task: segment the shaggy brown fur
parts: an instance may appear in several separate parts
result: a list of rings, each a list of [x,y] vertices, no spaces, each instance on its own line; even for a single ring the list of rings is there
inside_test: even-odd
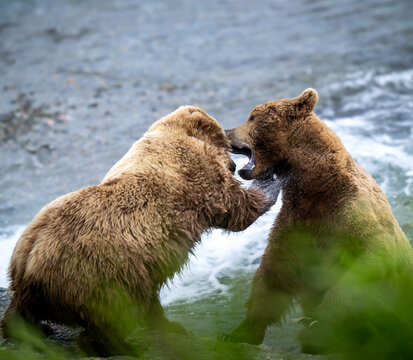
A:
[[[100,352],[120,341],[140,322],[152,327],[182,330],[177,324],[168,323],[159,301],[158,292],[162,284],[180,270],[204,231],[214,226],[231,231],[240,231],[246,228],[273,204],[275,199],[269,199],[258,189],[242,189],[239,182],[233,177],[234,165],[228,154],[230,147],[224,132],[215,119],[200,109],[193,107],[182,107],[155,123],[148,131],[107,174],[100,185],[88,187],[60,197],[43,208],[28,227],[16,245],[10,264],[11,289],[14,293],[3,322],[3,334],[8,336],[7,325],[18,315],[35,324],[43,320],[70,325],[79,325],[85,328],[85,338]]]
[[[236,128],[226,131],[235,152],[244,153],[251,158],[249,165],[239,171],[242,178],[251,179],[272,168],[281,183],[283,204],[270,233],[267,247],[254,277],[248,305],[247,317],[228,338],[235,341],[241,341],[257,344],[261,343],[268,325],[279,322],[295,298],[301,303],[305,317],[312,320],[327,319],[326,311],[333,318],[346,311],[347,305],[360,302],[360,308],[369,291],[347,299],[344,288],[352,291],[359,286],[355,279],[360,276],[369,284],[387,284],[397,289],[399,277],[407,276],[410,280],[413,272],[411,247],[393,215],[386,197],[366,170],[356,164],[339,139],[312,111],[318,99],[316,91],[310,88],[296,98],[272,101],[254,108],[247,122]],[[312,351],[311,345],[303,345],[304,350]]]

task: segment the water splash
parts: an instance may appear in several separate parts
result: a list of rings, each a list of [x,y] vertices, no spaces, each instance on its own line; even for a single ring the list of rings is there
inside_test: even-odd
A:
[[[19,239],[25,228],[26,227],[21,225],[19,226],[11,226],[0,230],[0,287],[7,288],[9,283],[7,276],[8,268],[11,256],[15,245],[18,239]]]

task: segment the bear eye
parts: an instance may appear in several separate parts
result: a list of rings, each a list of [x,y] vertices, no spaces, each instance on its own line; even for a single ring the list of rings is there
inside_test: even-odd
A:
[[[251,115],[248,120],[249,121],[253,121],[255,119],[255,115]]]

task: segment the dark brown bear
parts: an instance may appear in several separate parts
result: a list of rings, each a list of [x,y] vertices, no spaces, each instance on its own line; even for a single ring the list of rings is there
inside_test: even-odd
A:
[[[228,153],[230,146],[223,130],[215,119],[197,107],[182,107],[155,123],[148,131],[107,174],[100,185],[88,187],[62,196],[44,207],[27,228],[16,245],[10,264],[10,277],[13,296],[2,323],[4,337],[10,335],[9,326],[19,316],[36,325],[44,320],[67,325],[79,325],[85,329],[80,341],[88,351],[103,354],[126,351],[122,340],[139,324],[162,329],[183,330],[180,326],[167,320],[159,301],[158,292],[163,283],[181,269],[203,232],[213,226],[231,231],[240,231],[248,227],[275,202],[277,195],[274,182],[266,182],[271,196],[267,198],[259,188],[244,190],[233,176],[235,167]]]
[[[412,288],[412,248],[393,215],[386,197],[366,170],[356,164],[339,139],[312,111],[319,97],[314,89],[308,89],[297,98],[272,101],[254,108],[247,122],[236,128],[226,131],[234,152],[248,155],[251,161],[238,172],[245,179],[252,179],[269,170],[274,172],[281,184],[283,204],[270,233],[267,247],[253,279],[246,319],[226,339],[257,344],[262,343],[267,326],[280,322],[295,299],[300,303],[304,316],[303,324],[307,326],[300,335],[304,350],[309,352],[326,351],[347,351],[351,345],[363,346],[376,337],[379,325],[372,325],[378,319],[396,319],[394,299],[386,296],[394,290],[397,300],[405,301],[400,294],[401,289]],[[348,324],[356,324],[360,327],[344,336],[342,331],[353,328]],[[404,325],[397,324],[406,333]],[[385,340],[376,343],[386,344]]]

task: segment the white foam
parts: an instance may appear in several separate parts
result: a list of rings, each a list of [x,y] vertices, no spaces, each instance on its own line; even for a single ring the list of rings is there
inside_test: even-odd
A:
[[[9,227],[4,229],[0,235],[0,287],[7,288],[9,283],[7,275],[11,256],[15,245],[17,241],[23,232],[26,226],[15,226]]]
[[[386,133],[372,135],[375,131],[374,126],[365,119],[356,118],[345,118],[334,121],[325,121],[328,125],[340,138],[343,144],[349,152],[356,160],[359,164],[365,168],[371,173],[379,171],[383,179],[379,185],[385,193],[394,191],[394,181],[391,177],[392,174],[382,173],[382,169],[386,168],[390,164],[394,167],[399,167],[404,173],[405,185],[397,191],[410,197],[411,193],[411,185],[413,182],[413,154],[406,151],[408,139],[398,140],[394,139]]]
[[[217,229],[202,237],[202,241],[197,247],[194,255],[190,257],[189,263],[183,273],[178,275],[161,290],[161,301],[163,305],[168,305],[174,302],[181,301],[191,302],[212,294],[226,292],[227,286],[221,283],[220,278],[224,275],[227,277],[235,276],[235,272],[243,271],[251,273],[258,265],[257,261],[263,253],[266,245],[266,240],[277,213],[281,205],[281,200],[279,199],[274,207],[243,232],[233,233],[227,233]]]
[[[373,71],[357,71],[346,75],[345,79],[340,79],[340,81],[336,81],[336,74],[331,74],[327,79],[329,86],[330,91],[337,91],[342,89],[360,87],[364,87],[371,82],[374,77]]]
[[[409,89],[413,88],[413,69],[410,69],[406,70],[394,72],[393,72],[386,74],[382,74],[375,77],[375,81],[376,81],[378,85],[384,87],[390,84],[393,85],[400,87],[402,86]]]
[[[263,253],[266,246],[266,241],[269,232],[282,203],[281,194],[275,205],[270,210],[244,231],[235,233],[228,233],[218,229],[213,230],[202,237],[201,242],[196,249],[194,255],[190,256],[187,266],[181,274],[177,275],[165,286],[160,290],[161,301],[164,306],[179,301],[191,302],[206,296],[227,291],[227,286],[220,281],[221,277],[232,277],[240,271],[251,273],[258,265],[257,261]],[[233,160],[237,163],[237,170],[244,164],[246,157],[239,155],[233,155]],[[243,187],[249,187],[251,182],[243,181]]]

